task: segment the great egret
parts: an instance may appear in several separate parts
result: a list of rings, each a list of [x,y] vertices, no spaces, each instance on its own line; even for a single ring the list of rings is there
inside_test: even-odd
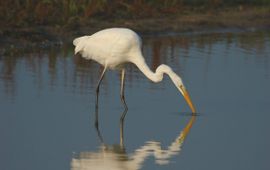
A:
[[[142,42],[140,37],[133,31],[127,28],[109,28],[97,32],[89,36],[84,36],[74,39],[73,43],[75,47],[75,54],[80,53],[84,59],[92,59],[105,67],[98,82],[96,90],[96,102],[98,99],[99,87],[101,83],[105,73],[107,69],[116,69],[121,71],[121,87],[120,94],[121,100],[127,111],[127,107],[124,96],[124,87],[125,71],[124,64],[130,62],[136,65],[139,69],[147,78],[156,83],[162,81],[164,72],[171,78],[171,79],[174,84],[184,97],[190,108],[191,108],[192,112],[196,112],[188,92],[185,87],[181,79],[169,66],[162,64],[157,68],[155,73],[150,70],[146,63],[144,58],[142,54],[141,48]]]

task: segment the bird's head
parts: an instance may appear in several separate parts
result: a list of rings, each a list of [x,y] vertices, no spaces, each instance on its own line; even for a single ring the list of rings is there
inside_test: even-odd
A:
[[[157,74],[160,75],[160,80],[162,79],[162,75],[164,75],[161,73],[165,73],[168,74],[171,79],[177,88],[181,93],[188,104],[193,113],[197,112],[196,111],[196,110],[192,102],[189,94],[185,86],[184,85],[182,80],[181,77],[176,74],[169,66],[163,64],[159,66],[156,71]]]
[[[189,106],[192,112],[195,113],[196,111],[196,110],[192,102],[189,94],[186,88],[183,83],[182,79],[175,73],[172,71],[171,75],[170,73],[169,75],[173,82],[177,88],[181,93]]]

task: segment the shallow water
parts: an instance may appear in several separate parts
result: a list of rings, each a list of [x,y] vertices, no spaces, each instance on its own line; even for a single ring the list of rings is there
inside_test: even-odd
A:
[[[231,33],[227,33],[143,35],[143,49],[146,60],[152,71],[161,63],[169,64],[183,79],[197,109],[198,113],[193,116],[181,95],[167,77],[159,84],[151,83],[136,67],[129,65],[127,73],[126,86],[126,101],[129,108],[124,123],[120,124],[120,118],[124,109],[119,98],[120,85],[118,72],[114,71],[107,72],[100,90],[99,108],[99,133],[95,127],[95,87],[102,69],[98,64],[73,55],[73,48],[70,44],[49,49],[35,49],[25,52],[12,52],[0,57],[0,132],[1,136],[0,149],[0,169],[6,170],[35,169],[43,170],[52,169],[63,170],[70,169],[74,170],[81,169],[143,169],[147,170],[162,169],[224,169],[251,170],[256,169],[269,170],[270,137],[269,133],[270,107],[270,32]]]

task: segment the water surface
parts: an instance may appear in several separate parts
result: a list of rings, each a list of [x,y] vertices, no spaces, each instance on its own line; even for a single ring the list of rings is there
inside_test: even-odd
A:
[[[1,136],[0,149],[0,169],[6,170],[35,169],[45,170],[50,169],[64,170],[69,169],[129,169],[190,169],[220,169],[251,170],[256,169],[269,170],[270,137],[269,133],[270,83],[270,32],[260,32],[232,33],[226,33],[143,35],[143,52],[149,67],[154,71],[162,62],[170,65],[183,79],[197,109],[198,114],[193,117],[183,98],[167,76],[163,82],[156,84],[150,82],[135,66],[129,65],[126,80],[126,101],[129,107],[123,126],[123,135],[121,140],[120,117],[124,109],[119,96],[120,86],[120,77],[118,72],[112,70],[106,74],[100,90],[99,117],[99,129],[103,139],[100,139],[94,125],[95,115],[95,87],[102,69],[97,63],[85,60],[78,56],[74,56],[72,44],[66,44],[60,47],[45,49],[33,49],[27,52],[19,51],[12,51],[0,57],[0,132]]]

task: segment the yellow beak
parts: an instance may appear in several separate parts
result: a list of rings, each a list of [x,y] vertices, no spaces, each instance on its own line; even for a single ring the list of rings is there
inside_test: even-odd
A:
[[[180,87],[180,88],[182,91],[184,97],[186,101],[191,109],[192,112],[195,113],[196,113],[196,110],[192,102],[189,94],[187,90],[181,86]]]

